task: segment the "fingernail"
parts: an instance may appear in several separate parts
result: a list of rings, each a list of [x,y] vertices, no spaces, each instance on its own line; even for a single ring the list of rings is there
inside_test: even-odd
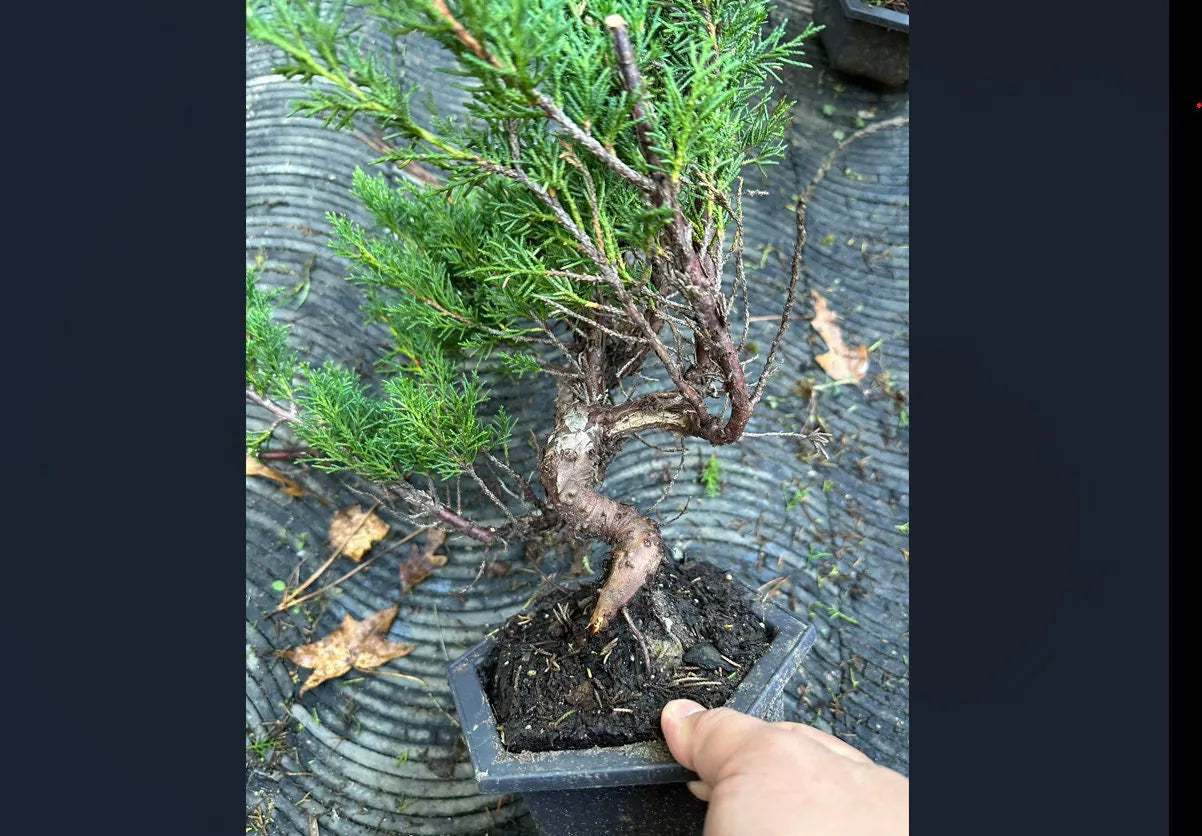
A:
[[[694,714],[707,710],[706,707],[688,699],[677,699],[671,701],[664,706],[663,713],[677,719],[683,719]]]

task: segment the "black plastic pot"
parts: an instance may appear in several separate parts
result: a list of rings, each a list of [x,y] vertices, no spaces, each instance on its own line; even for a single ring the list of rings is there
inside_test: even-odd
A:
[[[841,72],[869,79],[890,87],[896,87],[905,83],[909,76],[909,15],[870,5],[860,0],[815,0],[814,21],[825,26],[820,36],[833,67]]]
[[[698,777],[675,762],[664,743],[656,741],[614,747],[513,754],[503,748],[493,713],[486,696],[480,668],[496,644],[491,638],[479,644],[449,666],[450,685],[480,790],[491,793],[519,793],[542,831],[550,836],[589,836],[606,833],[625,836],[693,836],[702,832],[706,805],[693,797],[683,783]],[[766,720],[780,720],[783,710],[783,690],[814,643],[816,631],[773,604],[764,607],[764,622],[775,633],[768,650],[754,665],[726,705]]]

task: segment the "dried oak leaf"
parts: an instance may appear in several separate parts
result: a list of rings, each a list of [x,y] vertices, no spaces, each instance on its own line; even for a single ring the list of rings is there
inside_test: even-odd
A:
[[[280,474],[271,468],[263,464],[253,456],[246,455],[246,476],[257,476],[271,479],[278,482],[283,486],[282,491],[289,496],[300,497],[307,492],[296,482]]]
[[[300,695],[327,680],[343,675],[353,668],[361,670],[371,670],[390,660],[405,656],[414,650],[416,646],[392,642],[384,638],[398,612],[398,606],[394,605],[371,615],[363,621],[357,621],[347,613],[338,629],[314,643],[289,649],[283,655],[296,664],[313,670],[300,689]]]
[[[373,544],[384,537],[391,527],[372,512],[364,512],[358,504],[335,513],[329,529],[329,538],[331,543],[340,546],[344,555],[357,563]]]
[[[400,581],[402,594],[407,592],[430,575],[433,570],[446,564],[448,557],[434,553],[444,545],[446,537],[445,532],[431,529],[428,534],[426,543],[422,548],[415,547],[409,557],[400,564]]]
[[[815,357],[816,362],[835,381],[853,380],[858,383],[866,374],[869,366],[868,347],[864,344],[851,348],[845,344],[841,330],[837,323],[837,315],[828,305],[826,301],[817,291],[811,290],[814,303],[814,316],[811,322],[812,327],[818,332],[828,347],[828,352]]]

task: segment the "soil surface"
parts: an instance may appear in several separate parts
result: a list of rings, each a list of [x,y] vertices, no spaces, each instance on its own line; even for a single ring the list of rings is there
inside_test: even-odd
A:
[[[598,584],[559,588],[543,596],[528,610],[510,619],[497,634],[497,649],[482,669],[486,690],[509,752],[612,746],[662,738],[658,717],[665,702],[687,697],[711,708],[725,704],[752,665],[766,652],[772,638],[762,619],[762,607],[748,589],[709,563],[665,560],[659,571],[626,607],[644,642],[639,641],[624,618],[618,617],[599,635],[590,635],[587,628]]]
[[[900,13],[909,14],[910,0],[868,0],[871,5],[889,9]]]

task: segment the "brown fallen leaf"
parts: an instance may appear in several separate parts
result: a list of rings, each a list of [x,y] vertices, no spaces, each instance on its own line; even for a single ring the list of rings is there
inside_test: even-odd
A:
[[[342,554],[351,559],[358,562],[374,543],[386,535],[391,527],[372,512],[364,512],[358,504],[337,512],[332,520],[329,531],[330,542],[341,546]]]
[[[246,455],[246,476],[256,476],[270,479],[278,482],[283,486],[282,491],[289,496],[300,497],[307,492],[296,482],[280,474],[271,468],[265,465],[253,456]]]
[[[853,380],[858,383],[866,374],[869,366],[868,347],[864,344],[851,348],[845,344],[841,330],[837,323],[837,316],[824,299],[817,291],[811,290],[815,312],[811,324],[825,342],[829,351],[815,357],[816,362],[835,381]]]
[[[353,668],[360,670],[371,670],[390,660],[402,657],[413,651],[416,646],[392,642],[384,638],[398,613],[398,606],[394,605],[371,615],[363,621],[357,621],[347,613],[338,629],[314,643],[289,649],[283,655],[296,664],[313,670],[300,689],[300,695],[329,679],[341,676]]]
[[[445,532],[433,529],[429,529],[426,542],[423,547],[414,547],[409,557],[401,562],[400,569],[401,594],[404,594],[429,576],[433,570],[446,564],[448,557],[434,553],[445,544],[446,536]]]

